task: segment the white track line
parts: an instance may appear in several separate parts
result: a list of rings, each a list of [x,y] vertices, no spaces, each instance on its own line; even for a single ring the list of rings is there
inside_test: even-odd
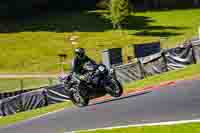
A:
[[[155,126],[170,125],[180,124],[195,123],[199,123],[200,121],[200,119],[197,119],[193,120],[186,120],[174,121],[162,122],[156,123],[140,124],[131,125],[123,126],[117,126],[102,128],[91,129],[85,130],[76,131],[66,132],[63,133],[70,133],[83,132],[83,131],[85,132],[101,130],[109,130],[123,128],[137,127],[148,126]]]

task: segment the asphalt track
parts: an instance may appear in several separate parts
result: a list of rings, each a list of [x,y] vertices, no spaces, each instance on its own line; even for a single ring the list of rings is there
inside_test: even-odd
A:
[[[181,120],[185,120],[200,119],[200,80],[191,80],[189,81],[180,81],[175,84],[151,90],[151,91],[146,90],[144,93],[138,94],[134,94],[124,97],[118,99],[110,100],[105,101],[96,103],[84,108],[79,108],[75,107],[51,114],[43,116],[39,118],[27,121],[22,122],[17,124],[6,127],[0,127],[0,133],[61,133],[74,130],[80,130],[98,128],[108,127],[113,126],[119,126],[133,124],[150,123],[172,121]]]

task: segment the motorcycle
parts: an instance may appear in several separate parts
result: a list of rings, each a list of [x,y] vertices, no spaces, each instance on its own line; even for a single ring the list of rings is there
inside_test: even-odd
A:
[[[84,68],[85,71],[87,71],[85,75],[81,76],[78,76],[74,74],[72,74],[71,78],[64,82],[65,89],[68,91],[69,96],[71,100],[75,105],[79,107],[83,107],[88,105],[90,100],[95,98],[103,96],[107,94],[109,94],[113,97],[119,97],[122,95],[123,91],[122,85],[120,83],[116,78],[114,69],[112,69],[108,70],[105,65],[101,64],[96,64],[86,63],[83,68]]]

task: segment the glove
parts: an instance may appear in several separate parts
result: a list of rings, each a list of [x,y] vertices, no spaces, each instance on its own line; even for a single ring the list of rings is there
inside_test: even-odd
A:
[[[58,78],[60,82],[65,81],[67,76],[66,74],[61,74]]]

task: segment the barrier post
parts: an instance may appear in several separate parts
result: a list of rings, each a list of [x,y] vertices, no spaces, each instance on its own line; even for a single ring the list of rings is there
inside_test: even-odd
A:
[[[163,50],[161,54],[164,60],[165,66],[165,68],[168,72],[169,70],[168,71],[168,66],[167,63],[168,65],[167,59],[165,55],[167,54],[167,52],[166,54],[167,50]]]
[[[6,116],[4,104],[3,102],[1,107],[2,115],[2,116]]]
[[[65,63],[64,62],[67,56],[65,53],[60,53],[59,55],[58,53],[59,59],[60,63],[59,61],[60,65],[60,73],[63,74],[64,72],[64,65]]]
[[[53,85],[53,80],[50,78],[48,78],[49,84],[50,86]]]
[[[22,95],[24,87],[24,84],[23,79],[18,80],[20,81],[20,92],[21,90],[20,95],[20,109],[21,107],[20,112],[23,111],[24,111],[22,99]]]
[[[47,93],[47,89],[43,89],[43,92],[42,93],[44,97],[45,102],[45,106],[48,106],[48,100]]]
[[[143,65],[140,59],[138,58],[137,57],[138,62],[137,62],[139,65],[140,71],[142,76],[142,80],[143,79],[147,77],[143,68]]]
[[[20,88],[21,92],[23,92],[24,86],[24,84],[23,79],[20,79]]]

